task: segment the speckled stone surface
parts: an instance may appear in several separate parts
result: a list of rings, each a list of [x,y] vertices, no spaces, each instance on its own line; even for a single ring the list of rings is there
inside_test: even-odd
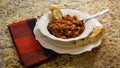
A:
[[[61,0],[55,1],[51,0],[52,2],[56,4],[61,8],[65,8],[76,9],[82,11],[91,15],[104,9],[108,8],[110,9],[110,13],[104,16],[97,18],[103,25],[105,27],[106,31],[102,44],[98,47],[93,49],[92,51],[83,53],[79,55],[70,55],[64,54],[66,55],[60,55],[55,59],[49,62],[48,62],[34,68],[120,68],[120,27],[120,0]],[[0,0],[0,68],[24,68],[21,63],[19,59],[15,48],[12,41],[8,30],[7,25],[14,22],[30,18],[38,18],[49,10],[49,8],[50,0],[15,0]]]

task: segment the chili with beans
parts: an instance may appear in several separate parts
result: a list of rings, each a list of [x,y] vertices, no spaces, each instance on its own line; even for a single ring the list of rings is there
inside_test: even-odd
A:
[[[53,35],[57,37],[65,39],[69,38],[73,38],[78,36],[83,32],[85,28],[84,21],[78,20],[77,16],[76,15],[72,16],[68,15],[66,15],[61,18],[50,22],[47,27],[48,31]]]

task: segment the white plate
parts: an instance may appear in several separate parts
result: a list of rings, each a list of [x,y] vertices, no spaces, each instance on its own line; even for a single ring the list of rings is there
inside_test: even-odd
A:
[[[102,39],[101,39],[95,43],[83,46],[79,47],[70,48],[66,47],[61,47],[60,44],[54,43],[54,41],[49,39],[50,38],[47,38],[40,33],[39,29],[36,28],[38,27],[35,27],[34,32],[36,40],[38,40],[43,47],[49,49],[50,49],[58,53],[63,54],[70,54],[74,55],[84,53],[82,52],[90,51],[95,47],[99,46],[101,43]],[[66,46],[65,44],[64,46]]]
[[[47,36],[42,35],[42,34],[39,29],[39,22],[41,20],[37,20],[39,21],[37,22],[35,28],[34,27],[34,32],[36,40],[38,40],[43,47],[49,49],[50,49],[58,53],[63,54],[70,54],[74,55],[84,53],[82,52],[90,51],[94,48],[100,45],[102,40],[102,38],[96,42],[92,44],[82,46],[78,47],[72,47],[76,45],[73,43],[69,43],[65,44],[63,43],[57,42],[51,39],[46,37]],[[102,27],[101,23],[99,22],[95,19],[93,19],[89,20],[93,23],[95,24],[92,24],[92,27],[101,26]],[[87,16],[88,16],[90,15],[84,14]]]

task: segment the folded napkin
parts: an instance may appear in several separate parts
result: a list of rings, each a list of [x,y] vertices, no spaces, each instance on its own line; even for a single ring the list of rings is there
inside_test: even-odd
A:
[[[11,24],[8,25],[9,30],[13,41],[15,45],[18,52],[20,58],[22,62],[25,67],[30,67],[38,64],[42,64],[42,63],[46,62],[56,56],[57,56],[57,52],[56,54],[54,51],[43,48],[40,43],[36,40],[34,34],[33,35],[33,30],[37,20],[35,19],[30,19],[26,20],[18,22]]]

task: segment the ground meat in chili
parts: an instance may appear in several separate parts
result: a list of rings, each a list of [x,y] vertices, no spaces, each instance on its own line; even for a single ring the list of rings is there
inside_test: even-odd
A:
[[[66,15],[61,18],[50,22],[47,27],[48,31],[53,35],[57,37],[65,39],[69,38],[73,38],[78,36],[83,32],[85,28],[84,21],[78,20],[77,16],[76,15],[72,16],[68,15]]]

